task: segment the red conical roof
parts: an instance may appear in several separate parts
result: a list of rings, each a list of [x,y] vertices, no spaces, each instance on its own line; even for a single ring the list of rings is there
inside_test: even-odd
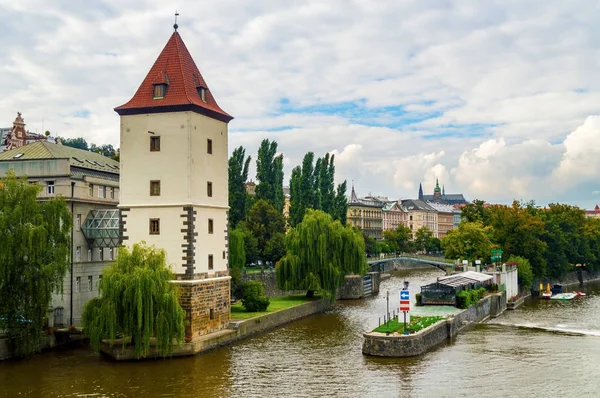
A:
[[[217,103],[199,71],[195,63],[178,32],[175,31],[160,54],[144,80],[131,100],[125,104],[114,109],[120,115],[127,115],[147,113],[185,111],[191,110],[228,123],[233,117],[221,109]],[[154,99],[154,84],[167,84],[167,91],[161,99]],[[202,100],[198,91],[200,87],[206,88],[205,101]]]

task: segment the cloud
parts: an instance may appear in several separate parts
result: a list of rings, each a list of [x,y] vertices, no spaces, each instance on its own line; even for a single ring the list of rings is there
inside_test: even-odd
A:
[[[481,197],[493,203],[519,197],[590,204],[593,190],[600,190],[597,146],[591,137],[598,132],[597,105],[600,101],[600,78],[597,73],[597,7],[585,0],[556,0],[521,2],[358,1],[335,0],[324,2],[313,0],[246,2],[223,0],[217,4],[193,1],[178,3],[180,33],[222,108],[236,117],[230,124],[230,151],[242,144],[254,158],[262,138],[276,139],[285,158],[286,177],[308,150],[320,156],[327,152],[336,152],[338,179],[354,180],[359,191],[396,197],[415,197],[420,181],[429,194],[437,177],[449,193],[462,192],[469,198]],[[170,35],[173,18],[171,6],[157,0],[107,0],[77,4],[62,0],[49,3],[40,0],[0,1],[5,21],[2,34],[8,38],[0,49],[0,127],[8,126],[20,110],[31,131],[50,130],[53,134],[68,137],[83,136],[89,142],[119,144],[119,119],[112,109],[125,102],[133,95]]]

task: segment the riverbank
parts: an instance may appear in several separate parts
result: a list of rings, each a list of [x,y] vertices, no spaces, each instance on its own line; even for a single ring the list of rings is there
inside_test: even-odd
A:
[[[183,343],[181,347],[175,347],[172,357],[190,356],[206,352],[221,346],[227,345],[255,334],[269,330],[308,316],[323,312],[332,307],[332,303],[327,299],[321,299],[303,304],[243,320],[232,320],[227,329],[206,335],[197,337],[188,342]],[[135,353],[132,347],[122,347],[122,340],[117,340],[112,347],[107,342],[103,342],[101,352],[105,355],[118,361],[135,360]],[[159,358],[160,356],[153,345],[147,359]]]
[[[502,314],[506,308],[506,292],[501,292],[488,295],[467,309],[463,310],[413,334],[405,335],[396,333],[390,334],[374,332],[368,332],[363,334],[364,339],[362,349],[363,354],[371,356],[386,357],[411,357],[421,355],[450,338],[454,337],[468,326],[479,323]],[[429,312],[433,314],[435,310]]]

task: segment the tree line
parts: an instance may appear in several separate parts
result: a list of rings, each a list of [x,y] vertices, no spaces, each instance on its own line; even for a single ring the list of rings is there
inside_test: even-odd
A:
[[[106,144],[98,146],[94,143],[88,144],[86,140],[82,137],[74,138],[73,139],[57,137],[60,141],[62,145],[74,148],[93,152],[101,154],[114,160],[119,161],[119,157],[120,157],[118,149],[116,149],[110,144]]]
[[[575,206],[555,203],[543,208],[537,207],[533,201],[527,202],[514,201],[511,206],[501,205],[486,206],[483,200],[476,200],[462,208],[463,220],[457,229],[451,231],[441,240],[447,258],[481,259],[486,262],[490,261],[491,248],[502,248],[503,262],[513,256],[528,260],[531,268],[532,278],[546,278],[559,279],[579,264],[591,270],[600,270],[600,219],[585,217],[585,211]]]

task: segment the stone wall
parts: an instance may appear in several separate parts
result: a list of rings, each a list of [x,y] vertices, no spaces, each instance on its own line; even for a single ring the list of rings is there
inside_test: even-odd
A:
[[[476,304],[454,316],[430,326],[414,334],[406,335],[393,334],[389,335],[374,332],[364,333],[363,354],[375,356],[390,357],[407,357],[420,355],[443,342],[447,339],[455,336],[465,327],[472,324],[481,322],[491,316],[496,316],[506,309],[506,296],[504,292],[485,297]]]
[[[346,275],[341,288],[338,290],[337,299],[359,299],[364,298],[363,276],[358,275]]]
[[[230,318],[230,277],[223,277],[204,280],[182,281],[173,281],[180,286],[180,303],[186,314],[186,319],[187,323],[185,332],[186,340],[191,340],[192,338],[221,330],[228,326]]]
[[[311,302],[272,313],[267,314],[251,319],[231,322],[230,327],[217,333],[201,336],[196,336],[190,341],[175,349],[173,356],[188,356],[209,351],[220,346],[227,345],[252,335],[256,333],[263,332],[276,327],[317,313],[323,312],[331,307],[332,303],[327,300],[316,300]],[[101,349],[104,353],[117,360],[130,360],[135,358],[135,353],[132,347],[126,347],[124,351],[119,340],[112,347],[108,347],[108,343],[104,342]],[[155,349],[155,345],[151,342],[150,352],[147,358],[154,358],[159,356]]]

